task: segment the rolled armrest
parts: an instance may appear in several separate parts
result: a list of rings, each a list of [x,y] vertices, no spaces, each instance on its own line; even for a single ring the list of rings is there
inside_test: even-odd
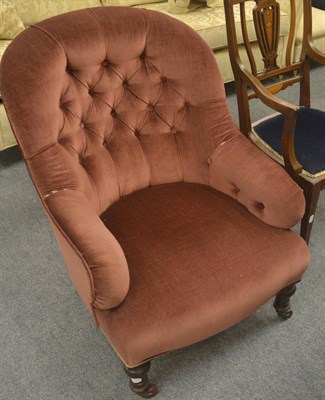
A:
[[[302,189],[292,180],[284,169],[274,161],[267,156],[247,139],[238,131],[229,139],[221,143],[214,152],[211,158],[211,166],[210,185],[214,188],[234,198],[243,205],[254,215],[266,223],[275,227],[287,229],[293,226],[304,216],[305,202]]]
[[[83,259],[90,273],[90,282],[93,288],[93,306],[102,309],[110,309],[119,305],[127,295],[129,287],[129,272],[127,262],[122,249],[116,239],[105,226],[83,194],[76,190],[60,190],[53,192],[45,198],[45,204],[52,219],[56,226],[69,242],[73,244],[74,249]],[[73,258],[65,259],[67,263],[72,262]]]

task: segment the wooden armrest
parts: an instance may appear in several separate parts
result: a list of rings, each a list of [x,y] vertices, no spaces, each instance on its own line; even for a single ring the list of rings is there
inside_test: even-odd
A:
[[[252,88],[260,100],[269,107],[284,115],[284,122],[282,134],[282,143],[285,166],[289,174],[295,179],[302,171],[302,167],[296,157],[294,149],[294,135],[298,110],[299,112],[300,107],[283,100],[270,93],[257,78],[242,65],[241,70],[242,78],[248,86]]]
[[[308,43],[308,47],[306,53],[310,59],[311,59],[320,64],[324,65],[325,63],[325,54],[322,52],[315,46],[313,41],[309,41]]]
[[[258,78],[253,75],[243,64],[240,69],[242,78],[249,87],[254,90],[259,99],[265,104],[276,111],[285,114],[294,112],[298,111],[300,107],[279,98],[269,92],[263,85]]]

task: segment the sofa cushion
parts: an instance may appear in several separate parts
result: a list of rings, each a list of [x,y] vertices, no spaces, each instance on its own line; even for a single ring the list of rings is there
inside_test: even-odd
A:
[[[244,318],[276,294],[279,287],[284,287],[300,278],[309,260],[309,253],[304,241],[298,236],[289,231],[274,228],[260,221],[234,200],[209,187],[195,184],[177,183],[151,187],[132,194],[117,201],[102,216],[103,221],[119,242],[125,252],[130,272],[130,288],[127,297],[119,307],[110,311],[95,310],[100,326],[127,366],[134,366],[146,359],[167,351],[186,346],[215,334]]]
[[[15,145],[16,145],[16,141],[12,132],[6,113],[4,106],[4,104],[0,101],[0,151],[4,150]],[[11,42],[11,40],[0,40],[0,63],[3,54],[6,49]],[[1,86],[0,88],[0,98],[1,100]]]
[[[131,6],[144,4],[151,3],[163,2],[164,0],[101,0],[102,5],[105,6]]]
[[[207,5],[210,7],[223,7],[224,3],[224,1],[222,0],[206,0]]]
[[[222,7],[223,5],[223,0],[168,0],[168,12],[176,14],[185,14],[195,9],[204,5],[208,5],[208,6],[213,8],[216,7]]]
[[[0,99],[0,150],[0,151],[4,150],[17,144],[11,129],[10,124],[8,120],[4,106]],[[3,54],[11,42],[11,40],[0,40],[0,63]],[[0,88],[0,97],[1,99],[1,86]]]
[[[17,9],[19,15],[23,22],[25,26],[28,26],[53,16],[75,10],[84,8],[91,7],[101,6],[100,0],[51,0],[52,1],[44,0],[12,0]]]
[[[14,136],[11,129],[10,124],[8,120],[4,106],[1,102],[0,105],[0,151],[4,150],[13,146],[17,144]]]
[[[312,27],[313,39],[317,39],[321,37],[325,37],[325,11],[314,7],[312,9]],[[302,19],[297,32],[296,43],[302,43],[303,33],[303,21]]]
[[[9,45],[11,42],[11,40],[0,40],[0,62],[1,60],[1,59],[6,49]]]
[[[11,42],[11,40],[0,40],[0,62],[1,64],[1,59],[5,51]],[[0,87],[0,99],[1,97],[1,85]]]
[[[226,30],[226,25],[224,12],[224,8],[222,7],[211,8],[206,6],[202,6],[187,14],[171,15],[175,18],[185,23],[194,29],[208,44],[213,50],[224,48],[228,46]],[[255,41],[256,38],[252,13],[253,8],[255,5],[255,1],[249,1],[246,6],[247,29],[250,40]],[[148,4],[135,7],[140,7],[162,12],[169,15],[168,10],[168,3],[158,3],[154,4]],[[285,12],[281,11],[281,17],[282,19],[280,36],[288,34],[289,17]],[[238,28],[238,37],[239,43],[244,43],[240,32],[240,17],[239,6],[235,6],[235,17]]]
[[[20,18],[16,9],[11,0],[0,0],[0,39],[12,39],[19,33],[24,30],[24,25]]]
[[[316,46],[320,51],[325,52],[325,11],[314,7],[312,9],[312,27],[313,41]],[[295,46],[294,51],[294,61],[299,60],[300,56],[302,42],[303,34],[303,20],[301,20],[299,27],[297,31]]]

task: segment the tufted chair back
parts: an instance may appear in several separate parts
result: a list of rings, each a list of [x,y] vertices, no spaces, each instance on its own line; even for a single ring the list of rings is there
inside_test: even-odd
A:
[[[83,192],[99,214],[120,197],[151,185],[182,181],[208,184],[210,156],[216,147],[234,127],[226,105],[223,84],[211,51],[198,35],[184,24],[155,12],[118,7],[89,9],[47,20],[29,28],[16,41],[14,50],[9,48],[7,56],[18,49],[20,53],[19,65],[11,72],[11,65],[4,65],[5,73],[18,85],[9,87],[7,94],[11,121],[34,182],[42,198],[46,198],[56,191],[74,189]],[[24,50],[25,41],[34,43],[33,49]],[[34,97],[32,105],[23,99]]]

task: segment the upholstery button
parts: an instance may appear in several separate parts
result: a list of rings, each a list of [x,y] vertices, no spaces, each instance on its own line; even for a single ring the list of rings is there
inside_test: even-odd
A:
[[[144,52],[140,55],[140,59],[143,60],[145,59],[145,52]]]
[[[109,61],[107,59],[103,61],[102,65],[105,67],[107,67],[109,65]]]
[[[239,188],[236,186],[234,186],[233,190],[235,194],[236,194],[240,192]]]
[[[111,115],[112,117],[116,117],[117,114],[115,110],[113,109],[112,108]]]
[[[124,88],[128,88],[129,84],[128,85],[128,81],[124,80],[126,81],[123,81],[123,84],[122,84]]]
[[[208,165],[211,165],[212,163],[212,159],[209,157],[207,161]]]
[[[184,105],[184,107],[188,109],[189,107],[190,109],[190,103],[189,102],[185,102]]]
[[[176,134],[177,133],[177,129],[173,126],[174,127],[171,127],[170,133],[172,134]]]
[[[134,134],[138,139],[140,136],[140,131],[136,130],[135,129]]]
[[[257,202],[255,206],[257,209],[262,211],[265,207],[265,205],[263,203],[259,202]]]
[[[80,125],[81,128],[83,129],[85,126],[83,122],[81,122]]]
[[[154,106],[151,104],[148,105],[148,110],[150,111],[154,111]]]
[[[162,83],[166,83],[167,82],[167,78],[165,77],[161,77],[161,81]]]

